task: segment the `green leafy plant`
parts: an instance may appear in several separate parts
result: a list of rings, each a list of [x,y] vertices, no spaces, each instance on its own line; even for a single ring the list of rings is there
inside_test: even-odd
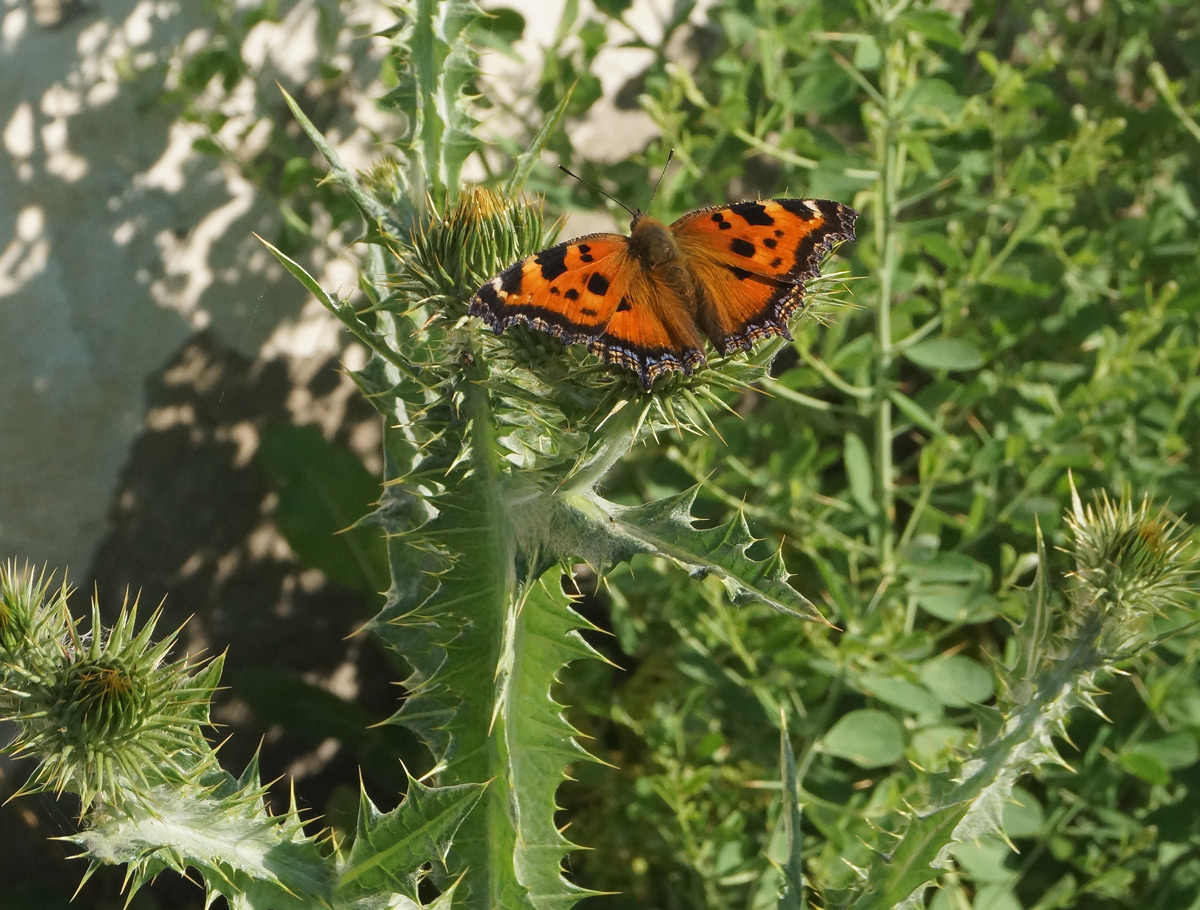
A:
[[[306,835],[295,807],[281,817],[267,813],[254,762],[239,779],[222,772],[200,732],[221,665],[164,661],[175,635],[153,644],[154,616],[138,630],[136,603],[123,609],[115,627],[100,630],[94,609],[90,636],[66,610],[67,592],[8,563],[0,574],[0,637],[4,647],[3,706],[20,731],[10,749],[40,759],[26,788],[78,794],[89,825],[73,838],[93,870],[103,863],[126,863],[131,893],[165,869],[198,871],[209,898],[223,894],[235,907],[371,906],[384,899],[406,906],[571,906],[587,891],[561,877],[560,862],[569,845],[554,826],[554,795],[567,762],[584,759],[545,679],[573,658],[590,656],[564,594],[544,583],[501,569],[530,568],[517,529],[505,528],[509,563],[473,565],[446,547],[478,524],[434,519],[413,551],[438,561],[419,574],[435,587],[418,600],[393,600],[374,622],[382,637],[416,659],[410,697],[397,719],[416,728],[439,757],[437,787],[411,780],[402,806],[381,814],[363,794],[354,838],[328,852]],[[1004,679],[1005,690],[975,751],[939,774],[917,773],[908,781],[902,826],[876,834],[878,853],[871,859],[864,830],[856,882],[824,891],[826,905],[853,907],[920,906],[923,887],[949,866],[957,845],[1004,835],[1003,814],[1018,778],[1044,762],[1062,761],[1051,737],[1062,732],[1072,707],[1096,708],[1097,676],[1155,644],[1146,627],[1192,596],[1193,567],[1183,558],[1185,539],[1179,522],[1124,501],[1084,507],[1077,497],[1072,514],[1074,577],[1059,618],[1040,544],[1038,574]],[[803,867],[794,758],[783,737],[786,856],[773,876],[782,907],[800,906]],[[678,551],[697,541],[674,504],[657,536]],[[511,599],[490,623],[466,605],[487,604],[489,582]],[[625,510],[616,520],[628,528],[650,528],[662,506]],[[463,506],[453,485],[430,501],[479,519],[490,512]],[[439,864],[440,897],[421,904],[419,888],[433,861]],[[738,552],[709,560],[744,568]],[[843,733],[842,748],[851,750],[855,734]],[[479,558],[475,543],[463,555]],[[864,756],[878,748],[865,740]]]
[[[728,197],[731,180],[760,196],[802,173],[809,195],[847,199],[865,213],[854,268],[867,272],[829,326],[642,391],[636,382],[531,331],[494,336],[466,317],[466,301],[484,279],[551,241],[537,205],[519,195],[544,147],[572,156],[563,118],[583,114],[596,87],[587,78],[615,3],[583,22],[572,9],[543,74],[544,115],[499,191],[459,185],[462,162],[477,150],[474,51],[488,28],[465,3],[421,0],[388,35],[397,88],[386,99],[411,127],[396,156],[359,181],[294,103],[293,111],[368,224],[359,299],[334,299],[282,250],[275,254],[373,355],[355,379],[385,418],[385,485],[376,510],[357,525],[384,535],[391,587],[369,629],[412,668],[395,721],[418,733],[434,769],[386,814],[363,795],[354,837],[317,843],[294,812],[268,816],[254,766],[236,778],[220,770],[198,732],[219,665],[170,664],[130,613],[88,640],[49,587],[9,568],[4,585],[4,704],[21,729],[16,748],[43,761],[28,785],[80,794],[88,826],[77,839],[91,863],[128,862],[133,890],[160,869],[188,869],[235,906],[568,907],[662,907],[1125,906],[1138,894],[1183,906],[1200,832],[1184,811],[1195,794],[1197,650],[1188,637],[1196,583],[1186,524],[1129,493],[1084,504],[1073,486],[1151,489],[1182,514],[1195,507],[1197,279],[1162,272],[1193,253],[1194,78],[1178,76],[1150,4],[1099,18],[1127,40],[1099,48],[1067,13],[979,8],[959,17],[924,4],[716,4],[705,68],[682,67],[663,50],[686,17],[667,22],[664,40],[635,39],[654,53],[642,100],[664,141],[609,175],[630,192],[672,144],[681,165],[664,180],[663,204],[681,209]],[[1151,52],[1165,57],[1146,77],[1167,100],[1144,116],[1174,125],[1148,143],[1130,132],[1136,107],[1079,73],[1121,73]],[[825,279],[809,291],[830,312],[842,286]],[[1082,749],[1064,765],[1066,725]],[[1157,853],[1146,826],[1163,833],[1170,855]],[[1155,213],[1116,219],[1117,203]],[[757,544],[748,527],[783,543]]]

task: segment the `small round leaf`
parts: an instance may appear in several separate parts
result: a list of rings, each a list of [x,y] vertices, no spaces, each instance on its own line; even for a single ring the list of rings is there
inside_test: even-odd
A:
[[[984,356],[977,346],[966,340],[954,338],[935,338],[918,342],[904,351],[906,357],[918,365],[930,369],[940,369],[962,371],[976,370],[984,364]]]
[[[987,669],[971,659],[958,655],[932,659],[921,666],[919,674],[926,687],[946,705],[956,707],[974,703],[983,703],[992,697],[994,690],[993,676]]]
[[[847,759],[862,768],[873,768],[892,764],[901,757],[904,745],[902,731],[898,722],[890,715],[878,710],[864,709],[851,712],[844,716],[830,729],[821,742],[822,751]]]

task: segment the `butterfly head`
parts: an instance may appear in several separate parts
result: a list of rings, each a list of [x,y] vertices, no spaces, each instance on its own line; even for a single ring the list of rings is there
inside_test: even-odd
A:
[[[629,245],[633,256],[644,266],[651,269],[678,260],[680,256],[679,250],[670,229],[659,221],[639,211],[634,215],[630,225]]]

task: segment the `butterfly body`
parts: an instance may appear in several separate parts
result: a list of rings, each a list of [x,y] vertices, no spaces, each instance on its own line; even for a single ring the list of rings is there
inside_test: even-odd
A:
[[[565,344],[586,343],[590,351],[606,361],[633,370],[647,390],[661,374],[678,370],[686,375],[705,362],[704,337],[722,354],[750,348],[757,340],[774,335],[789,337],[787,321],[803,302],[803,282],[817,276],[820,259],[837,241],[854,239],[855,211],[838,203],[824,200],[781,199],[716,206],[691,212],[669,225],[638,212],[631,222],[629,236],[601,232],[561,243],[511,266],[477,290],[468,312],[485,320],[497,333],[517,322],[558,337]]]

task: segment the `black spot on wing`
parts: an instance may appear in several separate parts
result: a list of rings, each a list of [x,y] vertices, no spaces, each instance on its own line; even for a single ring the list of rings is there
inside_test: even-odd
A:
[[[752,273],[744,269],[734,266],[726,266],[731,273],[740,281],[750,278]]]
[[[732,228],[732,224],[725,220],[724,213],[720,211],[712,213],[711,219],[717,226],[721,230],[726,230]]]
[[[579,311],[585,316],[590,318],[594,317],[598,315],[598,311],[592,307],[581,306]]]
[[[730,251],[738,255],[749,258],[754,256],[756,249],[753,243],[747,241],[741,238],[734,238],[730,243],[729,247]]]
[[[542,251],[534,257],[534,261],[540,266],[543,279],[550,282],[564,273],[567,269],[565,264],[566,244],[560,244]]]
[[[563,296],[568,300],[575,301],[579,299],[580,295],[579,291],[575,288],[570,288],[565,291]]]
[[[624,312],[631,309],[631,305],[629,301],[626,297],[622,296],[616,309],[617,312]]]
[[[729,205],[729,210],[740,217],[749,225],[762,226],[768,226],[774,224],[774,218],[767,213],[765,208],[760,202],[741,202]]]
[[[520,292],[523,281],[523,263],[520,262],[504,270],[496,279],[499,283],[500,290],[506,295],[513,295]]]
[[[586,286],[588,291],[597,296],[604,296],[608,291],[610,284],[609,280],[599,273],[593,273],[589,278]]]
[[[497,279],[493,279],[480,287],[470,305],[469,310],[470,315],[482,316],[485,311],[500,305],[501,301],[495,286]]]
[[[764,246],[769,249],[774,250],[778,244],[778,240],[772,237],[766,239],[762,241]]]
[[[776,201],[788,212],[806,221],[810,221],[817,217],[821,217],[818,213],[809,208],[806,200],[794,199],[781,199]]]

